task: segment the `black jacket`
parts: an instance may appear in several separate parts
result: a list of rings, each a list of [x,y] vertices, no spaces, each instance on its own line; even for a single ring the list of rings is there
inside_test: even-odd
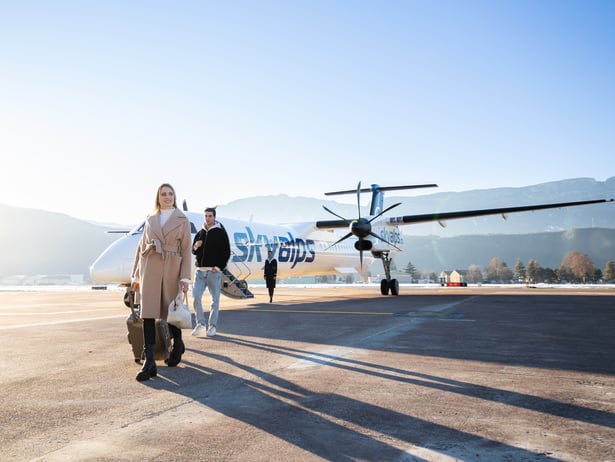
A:
[[[277,261],[274,257],[269,263],[269,260],[265,260],[264,271],[264,278],[268,280],[270,279],[274,279],[275,280],[277,276]]]
[[[197,232],[193,240],[192,252],[196,257],[195,263],[197,267],[212,267],[216,266],[222,270],[226,268],[230,255],[230,242],[226,231],[220,223],[216,222],[214,226],[208,230],[202,229]],[[203,244],[196,250],[194,250],[194,243],[199,240],[203,240]]]

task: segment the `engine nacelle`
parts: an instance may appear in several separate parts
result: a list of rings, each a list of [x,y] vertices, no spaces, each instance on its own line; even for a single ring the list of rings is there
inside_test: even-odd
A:
[[[370,240],[364,239],[360,239],[362,240],[357,240],[354,244],[355,249],[359,251],[368,251],[372,249],[372,243]]]

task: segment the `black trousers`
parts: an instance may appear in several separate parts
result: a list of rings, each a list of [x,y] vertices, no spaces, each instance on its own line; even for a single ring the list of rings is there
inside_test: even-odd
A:
[[[143,318],[144,345],[152,345],[156,343],[156,335],[155,318]],[[174,341],[182,338],[181,329],[173,325],[169,324],[168,326],[172,337],[173,337]]]

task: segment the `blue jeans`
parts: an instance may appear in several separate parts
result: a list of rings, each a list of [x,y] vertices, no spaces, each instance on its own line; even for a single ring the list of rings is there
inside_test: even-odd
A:
[[[219,313],[219,303],[221,287],[222,272],[204,271],[197,269],[193,289],[194,308],[198,322],[209,327],[216,327]],[[208,325],[205,321],[205,317],[202,304],[202,297],[206,288],[210,291],[211,305]]]

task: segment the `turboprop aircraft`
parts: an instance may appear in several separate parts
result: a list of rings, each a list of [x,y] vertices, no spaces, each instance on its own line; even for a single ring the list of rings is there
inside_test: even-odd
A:
[[[278,262],[278,278],[351,273],[362,274],[365,263],[370,264],[376,259],[381,259],[386,277],[380,283],[381,295],[399,295],[399,282],[392,278],[390,269],[393,256],[400,251],[404,241],[399,225],[437,222],[444,227],[446,220],[491,215],[500,215],[504,218],[511,213],[613,202],[613,199],[604,199],[498,208],[400,216],[387,218],[383,215],[402,203],[396,203],[384,209],[384,191],[437,187],[437,184],[429,184],[383,187],[373,183],[370,188],[361,188],[360,181],[356,189],[330,192],[324,195],[357,194],[357,218],[345,218],[324,206],[322,207],[338,219],[280,225],[262,224],[220,217],[216,218],[227,231],[231,244],[231,257],[224,271],[222,293],[232,298],[253,298],[248,288],[247,279],[262,279],[262,271],[268,250],[272,251]],[[144,223],[141,223],[109,246],[90,267],[91,278],[100,282],[115,283],[128,287],[124,300],[129,305],[131,272],[137,245],[142,235]],[[193,236],[203,224],[203,214],[188,211],[184,200],[184,211],[190,220]],[[372,197],[368,216],[361,216],[360,194],[371,191]],[[347,229],[343,236],[338,229]]]

